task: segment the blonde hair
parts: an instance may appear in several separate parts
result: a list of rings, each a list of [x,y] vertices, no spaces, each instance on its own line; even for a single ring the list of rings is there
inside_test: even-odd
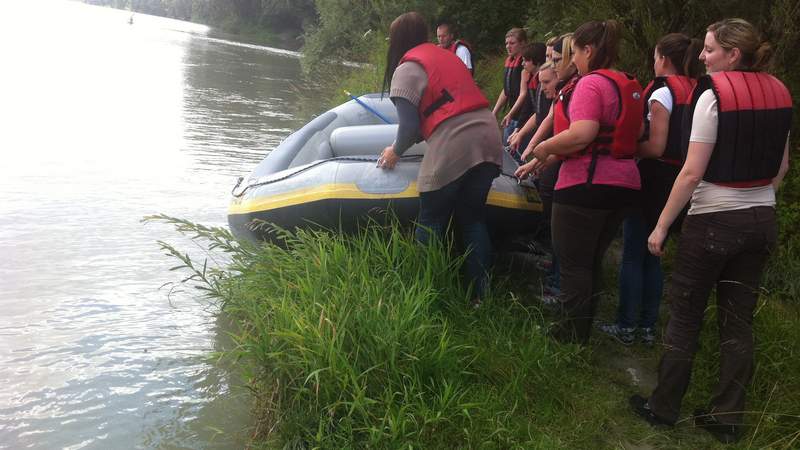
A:
[[[562,59],[555,67],[561,80],[566,80],[572,77],[577,70],[572,62],[572,51],[573,33],[566,33],[560,37],[562,44],[562,52],[561,50]]]
[[[545,42],[546,47],[547,46],[550,47],[554,46],[554,44],[561,38],[558,36],[554,36],[550,38]]]
[[[539,67],[538,72],[541,72],[547,70],[556,70],[556,65],[551,61],[547,61]]]
[[[706,31],[713,33],[715,39],[725,51],[729,51],[735,48],[739,49],[741,56],[739,67],[746,70],[760,71],[766,69],[771,59],[773,52],[771,45],[767,42],[762,40],[760,34],[753,25],[743,19],[737,18],[728,18],[711,24]]]
[[[527,42],[527,32],[522,28],[511,28],[506,34],[506,38],[510,37],[514,37],[519,43],[523,43]]]

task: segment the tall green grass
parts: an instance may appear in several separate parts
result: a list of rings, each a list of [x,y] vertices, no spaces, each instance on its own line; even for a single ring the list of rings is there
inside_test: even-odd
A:
[[[611,362],[618,357],[634,358],[653,369],[658,352],[650,350],[622,350],[599,338],[592,348],[557,344],[545,335],[551,320],[540,312],[530,291],[516,279],[496,280],[494,294],[477,310],[471,308],[459,278],[461,258],[453,257],[449,243],[420,247],[407,229],[374,224],[353,237],[318,231],[282,232],[286,245],[265,244],[258,247],[236,243],[225,229],[204,227],[164,216],[149,218],[175,224],[183,232],[229,255],[229,267],[212,269],[162,242],[165,251],[180,261],[176,268],[189,270],[188,281],[201,283],[220,303],[223,312],[239,323],[235,349],[225,356],[237,359],[249,378],[259,406],[253,445],[268,448],[621,448],[630,444],[650,444],[660,448],[716,448],[714,443],[700,432],[685,426],[670,432],[655,430],[637,420],[627,409],[626,398],[638,389],[630,385],[627,373]],[[796,343],[800,338],[797,311],[766,301],[757,315],[758,348],[756,373],[750,394],[748,419],[754,430],[738,448],[792,448],[797,444],[800,367]],[[706,398],[715,378],[714,332],[706,332],[686,410]]]

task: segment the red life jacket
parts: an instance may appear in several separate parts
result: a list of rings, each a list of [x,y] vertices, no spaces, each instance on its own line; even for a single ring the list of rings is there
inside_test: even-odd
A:
[[[751,187],[768,185],[779,171],[792,118],[792,101],[789,91],[782,82],[767,73],[758,72],[724,71],[705,76],[699,80],[692,97],[689,113],[693,115],[698,99],[704,91],[711,89],[718,101],[718,120],[717,141],[703,177],[705,181],[728,187]],[[685,123],[687,138],[691,133],[692,120]]]
[[[430,43],[423,43],[409,50],[402,58],[400,62],[412,61],[421,65],[428,76],[428,84],[418,106],[420,116],[422,137],[427,140],[438,125],[449,118],[457,115],[489,106],[488,100],[483,96],[463,62],[455,54]]]
[[[470,72],[474,75],[474,71],[475,67],[473,55],[473,50],[471,45],[465,41],[461,40],[454,40],[449,47],[445,48],[455,54],[457,50],[458,46],[462,46],[466,48],[469,52],[470,58],[470,63],[471,67]]]
[[[553,135],[555,135],[569,128],[570,121],[568,115],[569,102],[575,87],[580,77],[577,73],[572,77],[571,77],[559,91],[554,101]]]
[[[532,74],[531,75],[528,84],[528,88],[529,98],[533,98],[535,94],[536,89],[538,88],[539,82],[539,76],[537,71],[536,73]]]
[[[619,100],[619,112],[616,120],[612,126],[601,125],[597,137],[583,150],[565,157],[579,157],[587,153],[598,154],[609,154],[615,158],[633,158],[637,152],[637,144],[642,121],[644,105],[641,86],[632,75],[608,69],[599,69],[586,75],[596,74],[609,79],[616,87]],[[576,76],[564,87],[557,97],[554,113],[554,134],[558,133],[569,128],[571,121],[568,114],[568,104],[578,79]]]
[[[692,92],[697,83],[696,79],[681,75],[672,75],[665,77],[657,77],[647,85],[644,91],[645,106],[647,105],[652,94],[658,89],[666,86],[671,94],[673,105],[669,120],[667,142],[664,152],[659,160],[672,165],[681,166],[683,158],[682,153],[683,120],[689,106]],[[643,112],[646,134],[649,134],[650,122],[647,117],[650,108],[645,107]]]

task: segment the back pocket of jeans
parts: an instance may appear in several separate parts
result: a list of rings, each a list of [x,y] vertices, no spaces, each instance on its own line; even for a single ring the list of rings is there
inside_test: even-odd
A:
[[[744,245],[745,237],[743,234],[734,231],[714,228],[706,229],[703,247],[706,251],[715,254],[728,256],[740,252]]]

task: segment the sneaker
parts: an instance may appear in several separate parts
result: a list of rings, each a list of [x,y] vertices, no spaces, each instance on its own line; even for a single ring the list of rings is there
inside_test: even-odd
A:
[[[632,328],[620,327],[616,324],[605,324],[599,326],[600,331],[607,335],[612,337],[623,345],[628,346],[634,344],[634,334],[637,328]]]
[[[655,343],[656,337],[655,332],[655,328],[651,327],[647,327],[645,328],[640,328],[639,330],[641,343],[648,346],[652,347]]]
[[[664,419],[656,415],[650,408],[648,399],[637,394],[629,398],[629,404],[632,408],[633,412],[653,426],[666,426],[670,427],[674,426],[675,422]]]
[[[696,409],[694,412],[694,422],[695,426],[703,429],[710,433],[715,439],[724,444],[729,444],[737,442],[740,438],[739,426],[732,424],[726,424],[719,421],[716,416],[703,409]]]
[[[560,301],[558,295],[554,295],[545,293],[540,297],[540,299],[544,307],[553,310],[557,310],[560,305]]]

